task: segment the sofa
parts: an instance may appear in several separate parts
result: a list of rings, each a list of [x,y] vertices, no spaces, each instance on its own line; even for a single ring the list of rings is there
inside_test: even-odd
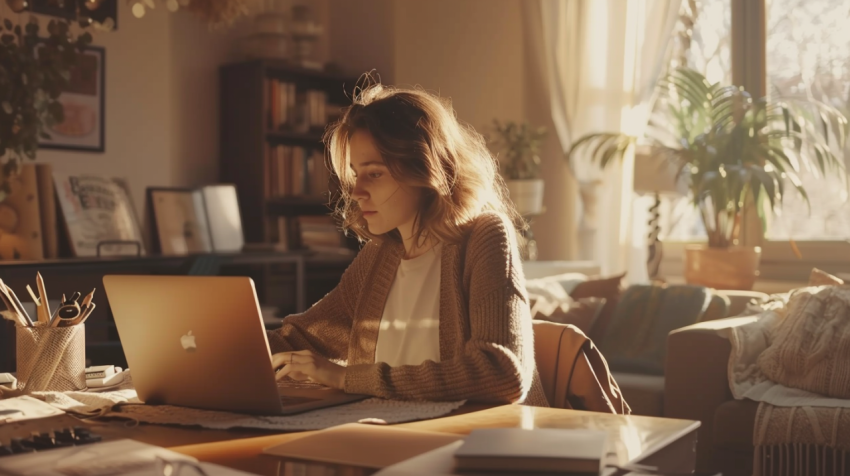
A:
[[[667,358],[663,396],[664,402],[663,417],[697,420],[701,422],[696,454],[696,468],[702,471],[720,471],[724,476],[751,475],[753,471],[753,431],[758,403],[750,400],[735,400],[730,391],[727,371],[731,346],[730,341],[717,332],[721,329],[744,324],[751,321],[754,317],[735,317],[699,323],[671,332],[668,337]]]
[[[665,388],[664,355],[657,356],[655,368],[640,365],[640,356],[630,354],[631,350],[624,352],[618,352],[622,346],[611,335],[617,328],[617,320],[636,306],[629,297],[638,295],[651,287],[633,286],[624,290],[620,284],[622,276],[600,278],[575,273],[541,277],[538,273],[527,280],[534,318],[575,325],[593,340],[601,349],[626,400],[636,415],[664,416]],[[687,291],[693,294],[703,293],[708,295],[713,303],[710,309],[690,313],[690,317],[682,321],[681,327],[705,319],[713,320],[740,314],[752,300],[762,301],[768,298],[766,294],[746,291],[718,291],[686,286],[670,286],[665,288],[655,287],[650,288],[662,292]],[[659,327],[667,326],[656,339],[662,353],[666,350],[666,333],[678,324],[662,323]],[[536,299],[552,301],[564,300],[561,307],[547,305],[541,307]],[[653,319],[649,314],[637,319]]]

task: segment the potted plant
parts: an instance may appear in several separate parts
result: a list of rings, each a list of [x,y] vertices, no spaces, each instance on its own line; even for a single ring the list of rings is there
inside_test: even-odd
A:
[[[39,137],[49,137],[46,131],[51,125],[63,122],[65,112],[58,98],[69,81],[71,68],[76,64],[78,52],[91,42],[92,36],[87,32],[75,37],[71,34],[67,22],[52,20],[47,25],[47,38],[39,38],[39,21],[34,17],[24,26],[16,24],[6,17],[0,25],[0,159],[2,166],[0,173],[0,202],[10,193],[10,178],[15,175],[21,162],[25,159],[35,159]]]
[[[510,197],[520,214],[524,216],[532,216],[541,214],[543,210],[543,199],[544,183],[540,176],[540,146],[546,135],[545,128],[533,126],[526,122],[518,123],[511,121],[503,123],[495,119],[494,124],[495,137],[491,141],[498,154],[501,173],[506,182]]]
[[[777,97],[753,98],[742,88],[709,83],[701,73],[685,68],[675,70],[659,83],[660,106],[650,122],[647,134],[640,138],[617,133],[588,134],[576,141],[567,154],[568,159],[585,150],[604,168],[640,141],[647,144],[652,152],[674,162],[679,178],[687,183],[694,205],[699,210],[708,238],[707,245],[688,246],[685,258],[685,277],[688,282],[723,289],[750,289],[757,278],[760,248],[739,246],[744,210],[751,210],[758,215],[763,231],[767,225],[767,215],[781,207],[787,183],[808,202],[808,197],[798,175],[804,167],[816,169],[824,174],[834,170],[843,171],[843,164],[833,150],[843,150],[847,119],[834,108],[819,101]]]

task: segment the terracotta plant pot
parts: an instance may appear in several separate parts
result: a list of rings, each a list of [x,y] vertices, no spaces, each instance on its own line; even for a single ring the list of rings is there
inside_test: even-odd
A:
[[[761,252],[761,247],[746,247],[710,248],[706,245],[690,245],[685,247],[685,279],[687,283],[701,285],[717,289],[751,290],[758,275]]]
[[[527,180],[507,180],[506,183],[510,197],[520,214],[524,216],[532,216],[541,214],[543,210],[543,199],[544,183],[542,179],[531,179]]]

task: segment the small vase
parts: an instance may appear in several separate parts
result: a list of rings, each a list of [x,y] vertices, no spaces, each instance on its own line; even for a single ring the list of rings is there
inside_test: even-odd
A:
[[[527,180],[507,180],[506,182],[508,191],[511,199],[520,214],[524,216],[531,216],[540,215],[543,211],[543,203],[544,181],[541,179],[529,179]]]
[[[760,261],[761,247],[746,247],[712,248],[705,245],[688,245],[685,249],[685,280],[690,284],[702,285],[716,289],[737,290],[751,290],[759,274],[758,270]]]

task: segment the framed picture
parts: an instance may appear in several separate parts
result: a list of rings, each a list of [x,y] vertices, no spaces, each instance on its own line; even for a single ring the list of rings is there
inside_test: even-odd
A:
[[[179,188],[147,188],[148,209],[152,214],[151,220],[153,241],[152,246],[154,250],[164,255],[183,255],[199,253],[209,253],[213,250],[209,226],[204,206],[204,199],[199,190]]]
[[[78,66],[71,69],[71,76],[67,89],[61,93],[58,99],[64,109],[64,121],[51,127],[46,131],[50,138],[39,140],[39,148],[105,152],[105,51],[104,47],[90,46],[81,52]]]
[[[90,174],[70,174],[54,173],[55,191],[61,210],[74,256],[85,257],[145,254],[143,238],[131,199],[127,182],[123,179]]]
[[[35,13],[62,18],[68,20],[73,21],[77,19],[77,0],[30,0],[30,12]]]

